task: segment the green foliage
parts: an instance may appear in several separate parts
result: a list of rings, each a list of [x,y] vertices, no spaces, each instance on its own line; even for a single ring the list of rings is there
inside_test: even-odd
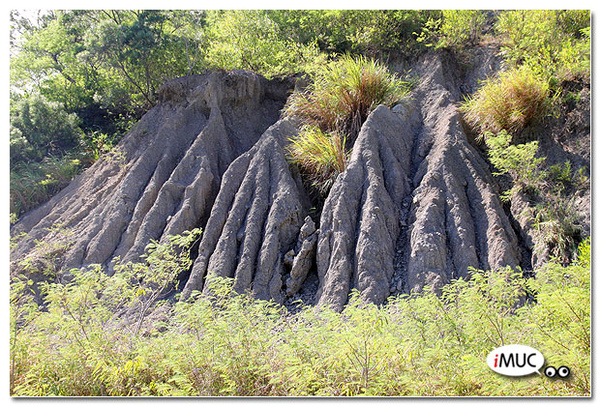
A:
[[[67,113],[62,105],[56,102],[51,102],[39,94],[18,101],[11,111],[11,129],[10,133],[11,153],[11,163],[34,160],[39,161],[45,156],[59,154],[63,151],[77,146],[81,132],[78,126],[79,122],[76,115]]]
[[[539,75],[558,84],[563,81],[578,78],[589,80],[590,70],[590,10],[516,10],[501,12],[496,25],[496,30],[503,39],[503,51],[508,61],[514,66],[522,64],[527,65]]]
[[[67,186],[72,179],[83,170],[80,160],[70,155],[66,155],[59,158],[52,157],[52,156],[44,158],[42,162],[19,162],[12,167],[10,173],[10,212],[18,216],[46,202],[54,195]]]
[[[572,365],[571,372],[574,379],[571,383],[573,389],[577,391],[586,390],[590,385],[591,358],[590,354],[591,346],[591,295],[590,240],[588,239],[579,245],[579,254],[576,261],[566,266],[551,262],[538,271],[535,279],[528,280],[531,290],[535,292],[536,304],[526,307],[522,311],[527,313],[528,328],[532,329],[534,343],[539,346],[543,345],[546,350],[545,355],[547,365]],[[560,395],[567,393],[566,388],[562,388]]]
[[[524,192],[539,201],[531,211],[531,220],[536,237],[534,243],[534,254],[540,256],[548,256],[552,257],[561,264],[568,264],[572,260],[578,246],[581,242],[584,234],[575,205],[575,196],[567,197],[565,193],[585,188],[588,179],[583,173],[583,168],[576,172],[572,171],[570,162],[554,165],[544,169],[545,157],[538,157],[538,141],[515,145],[511,143],[512,137],[503,130],[499,134],[486,133],[485,137],[490,161],[498,171],[495,175],[507,174],[511,176],[513,184],[511,188],[502,194],[502,199],[506,201],[514,199],[518,193]]]
[[[538,150],[538,142],[534,141],[523,144],[514,145],[511,143],[512,138],[504,129],[497,134],[486,133],[485,137],[486,143],[489,149],[488,153],[490,161],[498,171],[495,175],[508,174],[512,177],[514,183],[512,188],[502,196],[507,200],[523,189],[531,191],[539,190],[547,175],[541,168],[546,159],[542,157],[536,158]]]
[[[282,35],[276,23],[263,11],[249,10],[228,11],[214,12],[209,15],[207,34],[209,44],[206,58],[211,67],[223,69],[241,69],[250,70],[270,77],[278,75],[311,71],[315,65],[325,60],[314,44],[302,44],[294,42]]]
[[[466,47],[475,44],[481,38],[483,27],[486,21],[486,16],[484,11],[476,10],[443,10],[439,18],[430,18],[425,25],[421,34],[418,36],[417,41],[424,43],[429,47],[433,46],[437,49],[444,48],[450,49],[459,53],[463,53]]]
[[[145,109],[153,106],[157,90],[166,80],[192,72],[198,63],[199,52],[192,53],[189,46],[198,47],[202,43],[195,37],[188,37],[193,31],[183,29],[189,25],[199,24],[190,12],[189,19],[182,19],[182,13],[153,10],[120,11],[98,12],[109,15],[100,20],[93,30],[89,30],[83,37],[87,57],[102,64],[107,69],[119,75],[134,104]],[[180,35],[179,30],[184,31]]]
[[[573,170],[570,161],[563,162],[565,163],[552,165],[547,168],[548,181],[550,182],[550,186],[554,195],[564,195],[569,192],[585,189],[589,181],[589,177],[585,175],[585,168],[582,167],[576,171]]]
[[[235,292],[230,279],[211,278],[209,296],[196,292],[189,301],[167,306],[159,299],[152,308],[162,313],[161,323],[148,319],[136,333],[140,304],[158,290],[140,280],[142,275],[125,271],[109,277],[96,268],[75,273],[72,282],[46,285],[46,308],[40,308],[27,299],[28,282],[15,280],[11,286],[11,392],[15,395],[222,396],[530,396],[590,396],[590,266],[589,241],[581,246],[579,260],[566,267],[551,263],[539,271],[536,279],[526,279],[510,268],[486,272],[473,270],[469,280],[457,279],[444,287],[441,295],[430,292],[394,297],[384,307],[365,304],[355,292],[342,314],[325,308],[300,307],[293,313],[278,305]],[[573,376],[567,380],[552,380],[536,374],[516,380],[495,374],[485,364],[486,355],[496,346],[516,343],[529,345],[541,351],[549,365],[569,365]],[[144,277],[151,277],[151,268],[145,268]],[[172,253],[173,243],[161,247]]]
[[[291,140],[291,144],[288,148],[290,156],[290,161],[298,166],[303,174],[311,184],[311,186],[317,189],[322,195],[326,195],[338,175],[344,171],[350,154],[345,147],[346,138],[337,133],[324,134],[319,128],[307,126],[302,129],[297,137]]]
[[[453,49],[463,49],[467,45],[476,43],[480,36],[485,20],[485,16],[484,12],[477,10],[444,10],[442,13],[443,16],[439,34],[440,36],[437,47],[447,47]]]
[[[136,352],[143,341],[142,334],[152,334],[157,327],[144,321],[157,302],[174,288],[177,275],[190,267],[189,249],[201,232],[196,229],[179,236],[173,236],[164,244],[152,243],[147,247],[146,263],[116,264],[114,276],[109,276],[97,264],[82,270],[72,270],[69,277],[56,282],[39,284],[45,301],[42,308],[36,306],[26,291],[32,285],[31,281],[17,279],[11,282],[11,392],[26,395],[139,395],[140,378],[151,368]],[[152,382],[152,376],[147,376],[144,381],[147,385]],[[151,331],[142,330],[143,326]]]
[[[32,200],[18,203],[17,215],[42,203],[66,184],[60,174],[71,171],[56,171],[56,161],[66,164],[71,160],[78,160],[77,170],[84,169],[109,151],[134,122],[155,102],[157,89],[168,79],[202,70],[205,66],[200,48],[203,43],[201,27],[204,23],[204,12],[191,11],[84,10],[42,12],[37,22],[32,22],[16,11],[11,14],[11,129],[10,136],[11,144],[12,184],[21,190],[11,191],[11,200],[21,200],[13,195],[31,196]],[[31,191],[19,186],[22,179]],[[36,166],[32,161],[42,162]]]
[[[434,11],[412,10],[274,10],[266,12],[278,25],[284,38],[290,38],[299,43],[306,44],[316,42],[321,50],[329,54],[358,53],[374,57],[381,57],[386,52],[398,52],[405,55],[413,55],[422,50],[422,45],[415,41],[415,34],[420,33],[423,25],[431,15],[438,14]]]
[[[505,130],[513,134],[519,132],[527,125],[546,116],[550,112],[551,104],[549,84],[528,67],[519,67],[500,73],[497,77],[486,80],[474,96],[467,98],[460,108],[463,113],[466,122],[481,133]]]

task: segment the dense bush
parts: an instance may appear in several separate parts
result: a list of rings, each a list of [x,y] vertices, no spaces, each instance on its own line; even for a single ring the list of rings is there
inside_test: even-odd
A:
[[[421,34],[417,37],[417,41],[424,43],[428,46],[432,46],[436,49],[446,48],[458,53],[464,57],[464,52],[467,47],[476,44],[482,35],[483,27],[486,21],[486,12],[479,10],[443,10],[439,18],[431,17],[424,26]]]
[[[81,161],[71,155],[66,155],[58,158],[52,157],[47,157],[41,162],[19,162],[12,167],[10,173],[10,212],[17,216],[34,208],[46,202],[54,195],[68,185],[71,180],[82,171]]]
[[[269,77],[277,75],[309,72],[320,62],[324,61],[316,45],[310,43],[306,44],[299,44],[282,35],[276,23],[264,11],[250,10],[233,10],[227,11],[215,12],[209,15],[207,33],[208,49],[205,54],[210,67],[224,69],[241,69],[250,70]]]
[[[24,278],[11,282],[11,393],[18,396],[83,395],[135,396],[140,395],[175,396],[347,395],[406,396],[590,396],[590,272],[589,243],[583,244],[577,261],[566,267],[550,264],[538,271],[536,279],[523,279],[519,272],[507,269],[490,272],[472,271],[470,280],[457,279],[446,286],[440,296],[431,292],[391,298],[385,306],[367,305],[355,294],[341,314],[324,308],[298,307],[292,313],[281,306],[234,292],[230,279],[212,279],[210,295],[195,294],[190,301],[172,304],[163,298],[176,274],[188,267],[187,249],[197,236],[196,232],[153,247],[145,265],[122,264],[116,274],[109,278],[98,266],[85,272],[74,272],[71,281],[44,285],[44,306],[37,305],[28,293],[34,286]],[[542,353],[550,366],[569,365],[573,374],[567,381],[535,375],[514,380],[494,373],[485,364],[486,355],[497,346],[517,343],[532,346]]]
[[[349,52],[362,54],[373,57],[382,57],[386,53],[399,53],[405,56],[413,56],[423,50],[423,45],[414,39],[420,34],[428,19],[438,15],[439,11],[417,10],[272,10],[267,13],[278,25],[282,35],[302,44],[308,44],[316,42],[321,50],[327,53],[340,54]]]
[[[495,28],[503,42],[503,51],[508,62],[514,66],[522,64],[527,65],[547,80],[552,80],[558,83],[564,80],[571,80],[577,78],[589,78],[590,70],[590,15],[589,10],[516,10],[501,13]]]
[[[81,131],[78,125],[79,121],[76,115],[72,113],[68,113],[60,103],[48,101],[45,97],[38,95],[33,95],[29,98],[24,98],[15,104],[11,110],[11,129],[10,134],[11,156],[11,163],[34,161],[39,161],[44,157],[50,155],[60,155],[64,151],[72,149],[79,145],[79,139]]]
[[[82,136],[78,117],[73,113],[68,113],[61,103],[49,101],[41,95],[33,95],[22,99],[11,108],[10,135],[10,211],[15,217],[45,202],[53,195],[66,186],[83,168],[78,151]]]

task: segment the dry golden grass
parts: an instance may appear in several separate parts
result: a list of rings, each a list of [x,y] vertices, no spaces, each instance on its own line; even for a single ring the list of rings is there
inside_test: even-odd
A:
[[[298,137],[292,140],[288,150],[290,154],[290,160],[294,163],[298,165],[303,174],[319,192],[324,194],[328,192],[338,175],[345,170],[349,153],[345,148],[346,141],[345,137],[336,132],[332,133],[324,133],[317,127],[306,126],[300,133]]]
[[[546,115],[550,109],[550,92],[548,83],[537,76],[529,69],[524,66],[501,73],[497,78],[488,79],[482,87],[477,91],[473,97],[467,99],[460,108],[464,115],[465,121],[481,133],[490,132],[495,133],[505,130],[512,134],[519,132],[528,124]]]

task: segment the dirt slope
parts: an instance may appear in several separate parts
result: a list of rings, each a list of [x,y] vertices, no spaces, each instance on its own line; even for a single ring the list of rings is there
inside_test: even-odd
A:
[[[427,285],[439,288],[450,279],[466,275],[470,266],[485,269],[519,265],[518,241],[498,198],[493,179],[486,164],[470,144],[460,124],[456,108],[457,94],[452,93],[453,78],[445,77],[445,65],[440,58],[426,61],[421,72],[420,83],[409,101],[391,111],[382,105],[372,113],[359,134],[347,171],[338,177],[325,204],[321,221],[317,262],[320,282],[319,303],[326,303],[337,309],[344,305],[351,289],[357,288],[365,300],[382,304],[392,291],[420,291]]]
[[[483,157],[467,140],[456,107],[464,92],[495,69],[487,53],[467,75],[456,75],[456,67],[438,55],[426,57],[415,66],[420,82],[407,101],[391,109],[381,105],[370,114],[357,138],[346,171],[338,176],[319,214],[308,217],[311,203],[296,172],[286,161],[286,147],[300,126],[293,119],[280,119],[281,110],[294,85],[293,80],[268,80],[248,72],[214,73],[175,80],[161,88],[160,101],[120,143],[117,152],[97,162],[48,203],[24,216],[12,229],[12,236],[27,233],[12,250],[12,272],[23,272],[22,260],[40,261],[40,243],[55,244],[54,266],[57,272],[98,262],[112,272],[111,261],[118,256],[124,261],[137,261],[149,242],[199,226],[204,230],[189,278],[184,278],[182,297],[187,299],[194,290],[208,290],[207,275],[232,277],[237,291],[252,291],[257,297],[282,302],[298,299],[342,309],[353,288],[368,302],[383,303],[390,294],[422,290],[426,285],[438,289],[452,278],[467,276],[469,266],[484,269],[522,265],[523,238],[519,239],[500,201],[496,181]]]

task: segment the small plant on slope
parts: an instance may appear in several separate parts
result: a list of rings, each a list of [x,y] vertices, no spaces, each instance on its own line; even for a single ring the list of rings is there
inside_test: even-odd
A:
[[[299,166],[301,170],[311,183],[320,193],[325,194],[331,187],[336,177],[345,170],[346,164],[349,154],[345,148],[346,139],[338,133],[325,134],[317,127],[306,126],[299,134],[297,138],[291,140],[291,144],[289,150],[291,157],[291,161]]]
[[[512,137],[504,130],[495,135],[488,133],[485,134],[486,143],[489,148],[489,154],[490,162],[500,171],[494,175],[508,174],[512,176],[515,185],[503,195],[503,200],[508,200],[516,193],[524,188],[532,191],[539,190],[547,174],[540,167],[546,158],[536,158],[538,147],[537,141],[516,145],[511,144]]]
[[[489,132],[496,133],[504,129],[512,134],[516,134],[528,124],[547,115],[551,108],[549,84],[541,79],[530,69],[526,67],[522,67],[503,72],[496,78],[488,79],[482,87],[476,92],[474,96],[467,99],[460,108],[463,113],[466,122],[482,134]]]

